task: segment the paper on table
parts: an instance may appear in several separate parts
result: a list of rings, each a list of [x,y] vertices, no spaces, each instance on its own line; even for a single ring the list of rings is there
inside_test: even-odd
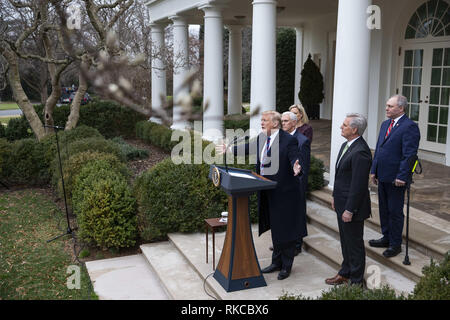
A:
[[[230,172],[228,173],[232,176],[243,178],[254,179],[255,179],[257,178],[249,174],[245,174],[236,172]]]

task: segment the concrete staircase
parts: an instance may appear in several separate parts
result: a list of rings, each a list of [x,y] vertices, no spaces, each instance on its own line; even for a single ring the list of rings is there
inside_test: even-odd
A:
[[[238,300],[274,300],[285,294],[301,295],[314,298],[331,287],[324,283],[324,279],[335,275],[339,269],[342,259],[336,215],[331,208],[331,192],[325,189],[312,193],[308,206],[308,236],[304,240],[304,251],[295,258],[291,276],[283,281],[277,281],[277,272],[263,275],[268,285],[266,287],[227,293],[213,277],[212,256],[212,240],[210,234],[209,243],[209,261],[207,265],[205,253],[206,239],[204,233],[188,234],[169,234],[169,241],[141,245],[142,260],[146,261],[147,267],[156,277],[168,299],[183,300],[233,299]],[[450,223],[412,208],[410,212],[410,241],[409,254],[411,265],[406,267],[403,263],[405,247],[399,256],[389,259],[382,257],[383,248],[373,248],[368,245],[368,240],[381,237],[379,223],[376,197],[372,197],[373,217],[366,221],[364,235],[366,246],[366,270],[365,279],[369,288],[375,288],[387,284],[398,293],[410,293],[421,276],[423,266],[429,265],[431,257],[441,260],[450,247]],[[261,268],[270,265],[272,252],[268,249],[271,244],[270,231],[258,238],[257,225],[252,226],[254,243]],[[225,236],[224,232],[216,234],[216,265],[219,260]],[[123,294],[127,289],[121,288],[122,296],[133,298],[133,294]],[[143,293],[138,298],[146,298]],[[140,286],[133,285],[129,288],[135,288]],[[130,270],[139,269],[126,267]],[[154,299],[150,295],[147,299]],[[136,278],[142,278],[136,274]]]
[[[313,201],[308,201],[308,236],[304,240],[304,251],[296,257],[291,275],[288,280],[280,281],[276,280],[277,273],[264,275],[267,283],[267,287],[228,293],[224,290],[212,276],[213,272],[211,262],[212,254],[210,249],[209,265],[205,260],[206,239],[204,234],[169,234],[169,242],[141,245],[142,252],[158,275],[171,299],[193,299],[197,300],[208,299],[276,299],[286,293],[299,294],[309,297],[317,297],[322,291],[331,288],[324,283],[325,278],[333,276],[339,268],[342,259],[336,215],[331,208],[331,192],[324,190],[314,192],[311,196]],[[382,257],[383,248],[371,248],[367,240],[381,238],[378,216],[376,197],[373,197],[373,217],[366,222],[364,234],[366,246],[366,281],[369,288],[374,288],[387,284],[398,293],[410,293],[421,276],[423,266],[429,265],[431,257],[440,260],[450,248],[450,223],[412,208],[410,210],[410,243],[409,250],[410,266],[403,265],[405,248],[403,244],[402,253],[396,257],[389,259]],[[257,237],[257,226],[253,225],[253,236],[260,265],[262,268],[270,264],[271,252],[267,249],[271,244],[270,232]],[[220,256],[225,234],[216,232],[216,265]],[[213,242],[209,239],[210,248]]]

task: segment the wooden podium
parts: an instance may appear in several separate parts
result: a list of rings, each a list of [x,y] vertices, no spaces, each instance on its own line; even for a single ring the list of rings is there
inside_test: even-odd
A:
[[[222,286],[228,292],[267,286],[265,280],[261,272],[254,245],[250,222],[249,209],[249,196],[256,191],[272,189],[276,187],[277,183],[260,176],[253,172],[234,168],[225,168],[212,165],[210,169],[209,177],[213,182],[216,187],[221,187],[228,195],[228,221],[226,234],[223,249],[215,272],[214,277]]]

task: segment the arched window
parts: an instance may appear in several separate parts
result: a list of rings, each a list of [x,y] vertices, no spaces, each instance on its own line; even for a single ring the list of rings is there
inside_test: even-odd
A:
[[[445,0],[432,0],[425,3],[416,10],[409,22],[406,33],[405,39],[418,39],[425,38],[429,36],[436,37],[450,36],[450,6]]]

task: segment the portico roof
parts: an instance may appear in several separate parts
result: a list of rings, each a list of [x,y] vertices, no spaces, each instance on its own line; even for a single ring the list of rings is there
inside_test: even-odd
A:
[[[233,24],[252,25],[252,0],[220,0],[216,1],[200,0],[150,0],[145,3],[149,9],[150,18],[152,22],[169,22],[168,17],[174,15],[181,15],[186,17],[190,24],[203,24],[204,13],[197,8],[206,5],[223,5],[223,18],[225,24]],[[298,26],[305,22],[327,14],[337,13],[338,4],[338,0],[318,0],[314,1],[306,0],[277,0],[277,25],[282,26]]]

